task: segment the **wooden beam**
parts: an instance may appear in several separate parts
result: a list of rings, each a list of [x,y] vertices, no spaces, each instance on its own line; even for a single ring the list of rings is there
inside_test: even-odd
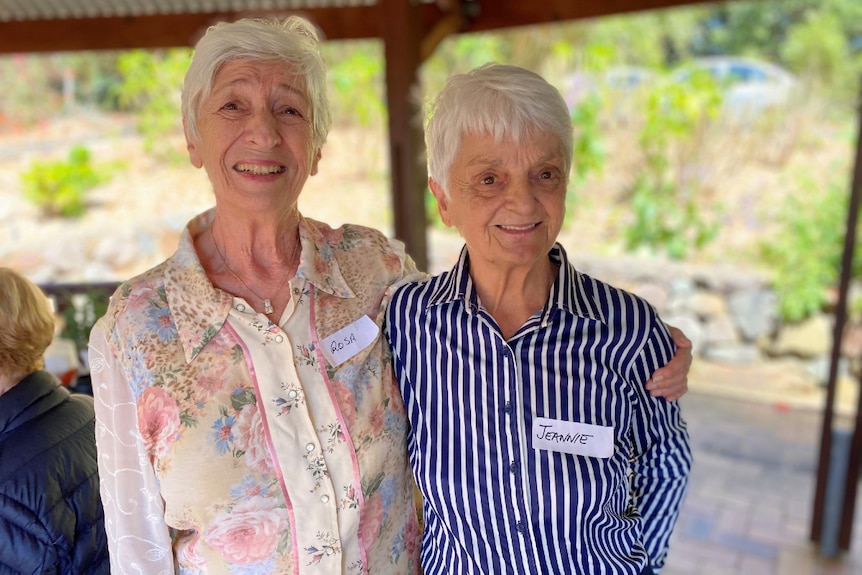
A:
[[[386,88],[390,153],[390,176],[394,221],[394,236],[405,243],[407,251],[413,258],[420,270],[427,270],[428,264],[427,243],[427,220],[424,202],[427,182],[421,109],[421,94],[418,71],[421,64],[422,20],[414,0],[381,0],[379,6],[386,67]]]
[[[145,48],[192,47],[209,25],[222,21],[233,21],[243,17],[285,17],[290,14],[300,14],[313,22],[321,29],[325,39],[340,40],[379,37],[380,23],[377,8],[372,6],[356,6],[288,12],[281,11],[255,12],[223,12],[211,14],[176,14],[132,17],[0,22],[0,54],[28,52],[51,52]]]

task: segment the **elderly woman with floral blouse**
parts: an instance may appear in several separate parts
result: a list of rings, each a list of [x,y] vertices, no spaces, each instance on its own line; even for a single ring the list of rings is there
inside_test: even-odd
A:
[[[316,174],[330,123],[325,93],[325,72],[314,28],[295,16],[284,22],[247,20],[213,26],[197,45],[182,93],[183,119],[192,165],[205,169],[214,189],[215,207],[189,222],[176,253],[163,263],[121,285],[91,336],[90,356],[98,422],[97,431],[102,488],[113,573],[393,574],[412,573],[417,569],[418,522],[406,453],[403,405],[389,367],[387,343],[379,335],[390,286],[417,273],[401,245],[370,229],[349,225],[336,230],[300,215],[296,202],[307,178]]]
[[[325,71],[315,30],[302,18],[292,17],[283,22],[248,20],[214,25],[197,44],[182,92],[183,120],[191,164],[208,172],[216,206],[188,222],[175,255],[119,287],[107,312],[92,331],[90,357],[96,408],[100,472],[113,574],[405,574],[418,572],[419,529],[406,450],[407,421],[381,328],[393,285],[420,277],[402,245],[371,229],[348,224],[336,230],[301,215],[296,204],[307,178],[316,175],[330,123],[325,90]],[[685,386],[688,356],[665,376],[664,393],[679,393]]]

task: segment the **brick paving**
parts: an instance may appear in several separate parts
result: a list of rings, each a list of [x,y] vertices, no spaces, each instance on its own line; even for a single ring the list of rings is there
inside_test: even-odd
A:
[[[850,551],[832,559],[824,558],[809,536],[819,453],[821,414],[817,409],[792,408],[711,395],[692,390],[681,400],[684,416],[688,423],[695,461],[688,494],[673,536],[663,575],[862,575],[862,488],[858,492],[853,538]]]

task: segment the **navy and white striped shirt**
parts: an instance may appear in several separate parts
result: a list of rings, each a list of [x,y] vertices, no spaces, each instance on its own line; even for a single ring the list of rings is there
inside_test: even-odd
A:
[[[677,403],[650,397],[644,386],[651,373],[669,361],[675,351],[671,337],[651,306],[640,298],[575,271],[559,243],[548,254],[560,269],[545,308],[528,320],[509,341],[504,340],[492,317],[482,308],[469,275],[466,247],[453,271],[399,289],[388,308],[388,335],[411,427],[410,459],[424,502],[425,528],[421,556],[425,575],[478,574],[638,574],[650,563],[656,571],[664,562],[669,538],[686,489],[691,457],[687,432]],[[537,417],[613,428],[606,445],[613,451],[606,459],[538,448]],[[556,436],[576,444],[577,436]]]

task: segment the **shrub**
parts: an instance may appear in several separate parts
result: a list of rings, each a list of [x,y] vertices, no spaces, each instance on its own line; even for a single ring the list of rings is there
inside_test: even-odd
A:
[[[81,215],[85,212],[87,191],[108,179],[107,172],[98,171],[91,165],[89,149],[77,144],[70,151],[66,161],[42,162],[36,161],[21,176],[26,198],[38,206],[46,216],[74,217]]]
[[[772,241],[761,243],[760,250],[762,260],[774,270],[775,289],[779,299],[779,308],[784,320],[790,322],[799,321],[822,310],[828,301],[828,290],[837,284],[841,267],[848,200],[846,184],[833,181],[825,190],[819,190],[813,181],[804,181],[799,193],[790,198],[781,214],[782,229]],[[860,270],[858,263],[854,266],[854,276],[858,278]],[[855,251],[858,255],[860,247],[858,243]]]
[[[636,177],[631,197],[632,220],[624,231],[627,249],[632,250],[644,247],[663,252],[675,259],[684,259],[692,248],[703,248],[717,236],[718,227],[715,222],[718,206],[705,206],[704,196],[700,193],[705,183],[698,167],[708,165],[708,143],[717,121],[722,101],[722,96],[716,83],[706,75],[694,73],[688,82],[662,81],[654,83],[647,95],[644,124],[640,134],[640,142],[644,157],[643,165]],[[712,219],[704,215],[712,208]]]

